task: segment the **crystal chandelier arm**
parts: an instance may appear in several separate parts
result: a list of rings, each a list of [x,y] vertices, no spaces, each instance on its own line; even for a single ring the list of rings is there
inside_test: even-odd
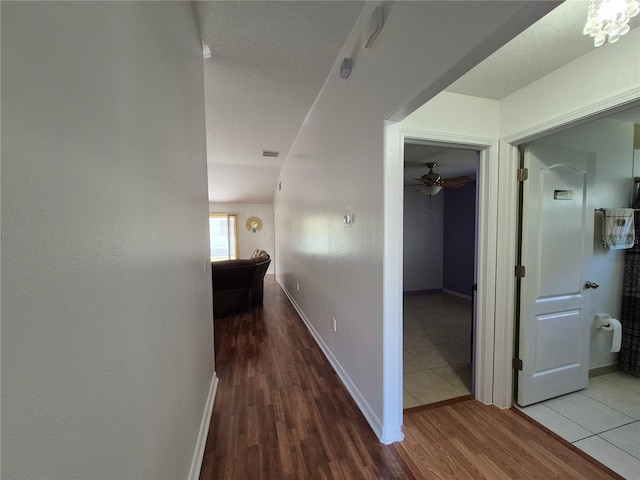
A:
[[[590,0],[588,10],[587,20],[582,34],[589,35],[594,38],[594,46],[598,47],[604,44],[605,42],[614,43],[623,35],[629,32],[630,28],[628,24],[630,18],[634,17],[640,13],[640,0]]]

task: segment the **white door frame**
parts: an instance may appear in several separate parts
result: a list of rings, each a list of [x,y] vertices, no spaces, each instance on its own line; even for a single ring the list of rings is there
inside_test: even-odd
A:
[[[406,137],[457,145],[474,146],[481,151],[481,200],[483,207],[478,219],[478,300],[476,341],[475,396],[481,402],[503,408],[511,408],[513,400],[513,374],[512,365],[515,336],[515,299],[516,285],[514,271],[516,256],[518,187],[516,177],[519,160],[517,145],[545,135],[568,125],[607,114],[612,110],[626,108],[635,102],[640,103],[640,88],[634,88],[584,108],[580,108],[507,136],[499,140],[425,131],[402,130],[398,122],[385,121],[383,168],[384,175],[383,292],[383,423],[381,439],[383,443],[402,440],[403,396],[402,373],[402,334],[403,188],[403,159],[404,141]]]
[[[498,172],[499,176],[498,195],[498,214],[500,233],[497,237],[497,248],[500,253],[497,259],[496,270],[496,310],[493,403],[500,408],[510,408],[513,403],[513,372],[512,367],[515,338],[515,308],[516,286],[514,268],[517,251],[517,225],[518,185],[515,179],[519,163],[518,145],[525,143],[570,126],[606,116],[614,112],[640,103],[640,89],[635,88],[620,95],[616,95],[585,108],[578,109],[567,114],[556,117],[501,139],[499,143],[500,159]]]
[[[395,152],[385,152],[398,154],[395,161],[385,155],[390,163],[396,163],[395,168],[388,164],[386,169],[396,170],[395,181],[389,181],[391,176],[385,175],[385,210],[389,199],[395,199],[391,214],[395,225],[385,225],[385,232],[395,232],[394,249],[385,250],[385,259],[399,267],[396,271],[397,283],[391,290],[401,297],[392,302],[395,312],[385,310],[385,318],[397,318],[397,328],[402,332],[402,270],[403,254],[402,250],[403,236],[403,184],[402,180],[404,144],[406,140],[414,139],[454,148],[474,149],[480,152],[480,165],[477,183],[479,198],[477,226],[478,230],[477,280],[478,288],[476,296],[477,305],[474,338],[475,348],[475,398],[486,404],[493,403],[494,339],[495,314],[496,256],[496,234],[498,226],[498,195],[498,143],[495,139],[453,135],[436,132],[403,129],[399,129],[398,134],[394,136],[399,145]],[[385,292],[391,291],[386,288],[388,279],[385,275]],[[397,126],[389,126],[387,128],[398,128]]]

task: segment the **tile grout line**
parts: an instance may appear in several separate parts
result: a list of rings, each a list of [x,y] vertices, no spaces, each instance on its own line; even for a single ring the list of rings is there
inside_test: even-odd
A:
[[[468,312],[452,314],[450,305],[440,301],[435,306],[432,298],[423,305],[415,303],[408,308],[405,295],[405,302],[403,310],[403,336],[413,335],[425,340],[429,344],[409,347],[403,346],[403,352],[409,354],[411,358],[423,365],[426,369],[409,372],[403,372],[403,376],[418,374],[422,372],[432,372],[446,384],[461,395],[468,394],[467,389],[463,390],[442,375],[435,369],[444,368],[454,369],[470,363],[468,359],[463,358],[466,347],[472,339],[464,340],[464,334],[459,334],[447,341],[442,341],[440,337],[433,340],[434,331],[442,328],[443,324],[434,325],[429,320],[445,320],[448,327],[467,328]],[[427,365],[414,351],[419,349],[427,349],[435,352],[447,363],[436,366]],[[446,350],[447,354],[451,354],[459,360],[447,361],[441,352],[443,348]],[[462,352],[460,356],[452,354],[454,350]],[[463,349],[455,349],[461,344],[465,346]],[[418,397],[406,390],[414,398]],[[444,347],[450,344],[450,348]],[[406,324],[408,319],[410,324]],[[406,388],[406,381],[404,387]]]
[[[606,438],[601,437],[599,433],[594,433],[590,430],[584,426],[579,424],[571,419],[558,412],[547,405],[546,406],[558,414],[566,419],[591,433],[591,435],[569,442],[577,448],[591,456],[588,452],[576,444],[581,441],[590,439],[595,437],[599,438],[624,453],[630,456],[635,459],[640,460],[639,458],[605,439]],[[536,419],[534,419],[542,425],[561,437],[564,438],[549,425],[542,422]],[[634,421],[621,426],[613,428],[600,433],[604,433],[638,421]],[[519,408],[522,412],[526,414],[523,408]],[[526,415],[533,419],[530,414]],[[541,403],[544,405],[544,402]]]
[[[593,434],[592,436],[597,435],[598,435],[598,433],[593,431],[585,426],[568,417],[562,413],[556,410],[552,407],[551,406],[546,404],[546,401],[541,403],[559,415],[563,417],[578,426],[584,429]]]
[[[599,375],[594,377],[589,378],[590,381],[596,379],[602,380],[608,384],[622,389],[630,393],[634,396],[640,398],[640,392],[637,392],[619,383],[610,380],[604,377],[611,374],[607,374],[603,375]],[[640,385],[640,378],[638,378],[638,382]],[[624,373],[626,375],[632,375]],[[631,376],[635,379],[636,377]]]
[[[603,406],[615,411],[615,412],[620,414],[628,418],[633,420],[624,424],[632,423],[637,420],[612,407],[601,402],[586,395],[582,394],[582,392],[573,392],[581,395],[586,398],[602,405]],[[555,412],[564,417],[583,428],[597,435],[600,432],[594,432],[590,429],[585,426],[578,423],[574,420],[568,417],[562,413],[558,411],[544,401],[540,403],[551,409]],[[555,398],[561,398],[560,396]],[[618,428],[617,426],[612,428]]]
[[[613,447],[622,455],[627,455],[635,460],[640,461],[640,458],[606,439],[602,435],[632,424],[640,422],[640,420],[633,417],[615,407],[585,393],[588,389],[574,393],[582,394],[582,397],[611,410],[611,411],[619,414],[630,420],[620,425],[615,426],[599,432],[595,432],[573,419],[568,417],[545,402],[540,403],[548,408],[553,412],[567,420],[572,424],[592,434],[582,438],[571,442],[572,445],[586,453],[577,443],[596,437],[600,439]],[[635,396],[639,396],[639,394],[623,386],[602,378],[605,383],[622,389],[621,393],[631,392]],[[544,425],[552,431],[554,431],[550,426]],[[628,460],[627,465],[632,461]],[[524,409],[520,409],[525,413]]]
[[[634,421],[639,420],[623,412],[611,405],[592,397],[591,397],[580,391],[581,392],[576,392],[591,400],[611,409],[620,414],[632,419]],[[588,388],[584,390],[588,390]]]
[[[575,445],[578,442],[589,439],[589,438],[598,437],[598,434],[596,434],[592,433],[592,434],[586,437],[576,440],[572,442],[569,442]],[[547,428],[549,428],[548,426]]]
[[[590,438],[591,436],[595,436],[599,435],[595,432],[584,426],[578,423],[574,420],[570,418],[548,405],[544,402],[541,402],[537,405],[542,405],[548,408],[557,414],[579,427],[585,430],[591,434],[583,438]],[[526,414],[530,417],[534,418],[524,410],[525,407],[518,407],[522,412]],[[554,430],[550,426],[544,425],[551,430]],[[583,439],[579,439],[578,442]],[[569,442],[572,443],[574,442]]]
[[[594,435],[594,436],[599,438],[605,442],[621,452],[630,456],[635,459],[640,461],[640,458],[639,458],[623,449],[612,443],[598,434]],[[581,448],[580,447],[576,445],[577,448]],[[590,438],[592,437],[587,437]]]
[[[437,375],[448,383],[452,386],[457,390],[461,392],[463,391],[456,385],[455,385],[446,378],[439,373],[436,369],[433,369],[433,370]],[[472,393],[470,392],[462,392],[467,395],[470,394]],[[454,366],[448,365],[449,367],[453,367]],[[443,367],[439,367],[437,368],[441,368]]]
[[[421,402],[410,392],[405,388],[403,388],[403,395],[406,394],[407,394],[413,399],[415,403],[420,404]],[[403,405],[403,410],[405,409]],[[404,404],[404,400],[403,398],[403,402]],[[411,408],[413,407],[408,407]]]
[[[630,425],[634,423],[640,422],[640,420],[634,420],[634,421],[615,427],[605,430],[596,434],[596,435],[600,435],[617,429],[626,426]]]
[[[624,389],[630,392],[636,396],[640,397],[640,393],[630,389],[625,386],[615,382],[603,377],[605,377],[610,374],[607,374],[603,375],[599,375],[591,378],[599,378],[604,381],[608,383]],[[631,374],[627,374],[625,375],[629,375]]]

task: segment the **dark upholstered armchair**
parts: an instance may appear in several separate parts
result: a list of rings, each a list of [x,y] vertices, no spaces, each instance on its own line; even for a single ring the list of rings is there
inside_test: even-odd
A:
[[[212,262],[213,309],[215,319],[247,311],[263,303],[263,283],[265,275],[271,260],[266,252],[260,251],[249,259],[242,259],[217,262]]]

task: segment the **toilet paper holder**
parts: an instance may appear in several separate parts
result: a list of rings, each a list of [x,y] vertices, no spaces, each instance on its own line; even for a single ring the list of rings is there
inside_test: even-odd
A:
[[[600,313],[595,315],[593,327],[596,329],[600,329],[604,331],[613,331],[611,348],[610,352],[614,353],[620,351],[621,346],[622,328],[619,320],[611,317],[610,314],[604,313]]]
[[[597,329],[602,328],[606,328],[611,326],[611,321],[610,323],[611,318],[610,314],[604,313],[599,313],[595,315],[594,324],[594,328]]]

